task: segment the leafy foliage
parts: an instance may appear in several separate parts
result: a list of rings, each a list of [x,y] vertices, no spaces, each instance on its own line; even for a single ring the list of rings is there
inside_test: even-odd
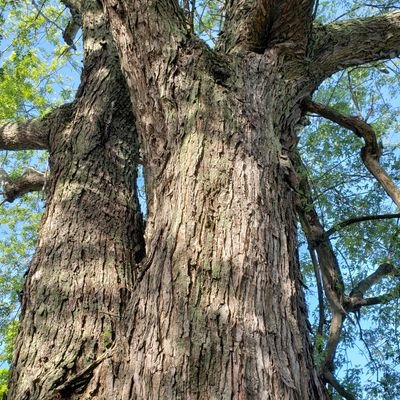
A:
[[[308,167],[308,176],[313,185],[313,194],[320,218],[326,230],[339,223],[357,216],[392,213],[398,212],[395,206],[362,163],[360,153],[363,142],[352,133],[326,120],[312,116],[309,125],[300,134],[300,148],[303,160]],[[399,393],[395,383],[399,376],[399,298],[392,302],[362,309],[359,314],[347,319],[336,359],[336,365],[339,378],[347,389],[359,398],[398,399]],[[315,95],[318,102],[326,104],[347,115],[356,115],[370,123],[374,128],[382,144],[383,152],[381,163],[399,186],[400,180],[399,161],[400,157],[399,114],[399,62],[395,60],[351,69],[337,74],[325,82]],[[346,288],[345,293],[349,293],[356,284],[374,271],[382,262],[389,261],[400,268],[400,219],[389,219],[364,222],[352,225],[338,231],[332,239],[334,249],[339,261]],[[347,1],[338,6],[336,2],[321,2],[319,20],[325,22],[344,18],[366,16],[373,8],[374,13],[386,12],[398,6],[398,2],[375,2],[374,7],[367,7],[362,2]],[[315,286],[311,263],[306,248],[302,247],[303,272],[310,287],[309,300],[311,309],[315,308]],[[395,289],[399,278],[389,276],[371,289],[367,297],[381,295]],[[313,321],[317,325],[317,313],[312,310]]]

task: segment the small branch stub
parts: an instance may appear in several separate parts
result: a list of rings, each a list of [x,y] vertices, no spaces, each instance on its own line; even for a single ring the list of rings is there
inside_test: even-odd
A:
[[[0,170],[0,181],[2,188],[2,194],[4,199],[2,203],[7,202],[12,203],[16,198],[20,197],[24,194],[31,192],[37,191],[41,191],[45,185],[46,179],[46,173],[43,173],[29,166],[25,171],[20,177],[13,179],[3,170]]]

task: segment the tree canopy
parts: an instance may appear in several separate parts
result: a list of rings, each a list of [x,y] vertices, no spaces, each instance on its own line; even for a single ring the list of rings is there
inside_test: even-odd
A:
[[[308,304],[311,334],[314,345],[316,363],[321,366],[335,364],[335,377],[327,370],[326,380],[330,383],[333,398],[397,399],[400,395],[400,190],[400,140],[399,127],[400,89],[399,60],[393,55],[371,59],[369,64],[346,66],[332,77],[331,60],[325,60],[321,50],[321,74],[327,79],[304,105],[307,115],[299,129],[298,158],[295,166],[299,176],[298,189],[300,201],[297,208],[299,224],[298,250]],[[5,123],[49,115],[56,106],[72,101],[79,82],[81,46],[76,17],[63,2],[44,0],[27,0],[19,2],[0,0],[0,122]],[[45,194],[29,193],[35,183],[36,191],[42,189],[47,167],[45,151],[0,151],[0,158],[3,198],[0,217],[1,227],[0,258],[0,333],[2,370],[0,376],[1,392],[6,392],[6,381],[17,325],[19,308],[18,297],[34,246]],[[357,0],[316,2],[313,12],[314,24],[328,35],[340,25],[353,24],[372,16],[372,25],[380,18],[388,27],[387,41],[392,40],[391,25],[398,25],[399,1],[376,0],[372,3]],[[224,2],[216,0],[182,0],[181,5],[193,30],[211,47],[218,46],[218,37],[229,33],[229,23],[224,23]],[[246,39],[246,20],[233,36],[232,46]],[[323,291],[323,280],[333,276],[336,285]],[[17,185],[28,176],[30,180],[28,189]],[[359,39],[344,37],[341,45],[345,48],[345,41]],[[359,24],[361,36],[365,25]]]

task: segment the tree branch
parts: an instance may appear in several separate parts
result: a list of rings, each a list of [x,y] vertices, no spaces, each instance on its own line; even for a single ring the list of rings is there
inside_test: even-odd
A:
[[[304,172],[305,168],[301,162],[300,158],[297,154],[296,165],[296,169],[300,171],[299,190],[299,198],[297,204],[297,211],[303,231],[312,248],[316,251],[321,272],[324,291],[329,303],[332,312],[332,316],[327,343],[325,347],[323,359],[320,366],[321,374],[323,377],[327,372],[333,376],[334,366],[334,360],[344,321],[346,316],[346,312],[343,306],[344,297],[344,285],[338,261],[328,237],[326,235],[313,204],[313,202],[310,185],[308,181],[307,176]]]
[[[361,150],[361,157],[364,164],[369,171],[381,185],[396,205],[400,208],[400,190],[386,172],[384,168],[380,165],[379,160],[381,153],[381,148],[377,140],[375,132],[371,126],[358,117],[344,115],[327,106],[314,102],[310,100],[306,100],[303,104],[307,111],[315,113],[336,123],[347,129],[351,130],[359,137],[363,139],[365,144]],[[400,39],[400,29],[399,31],[399,41]]]
[[[34,168],[28,167],[25,171],[22,176],[21,176],[12,180],[9,176],[4,170],[0,170],[0,180],[3,190],[2,194],[3,194],[4,199],[3,203],[8,202],[12,203],[16,198],[20,197],[24,194],[35,191],[41,191],[45,185],[46,179],[46,174],[36,170]]]
[[[382,264],[371,274],[357,284],[350,293],[350,297],[363,298],[367,290],[368,290],[386,276],[390,274],[400,277],[400,270],[397,269],[390,263],[387,262]]]
[[[350,393],[341,385],[330,371],[325,371],[323,375],[327,383],[328,383],[336,390],[338,394],[347,400],[355,400],[355,397]]]
[[[218,48],[222,48],[225,52],[236,52],[244,49],[262,53],[265,48],[268,29],[274,0],[235,0],[233,1],[226,1],[226,14],[224,28]]]
[[[341,222],[335,225],[331,228],[325,233],[327,237],[329,237],[338,231],[344,228],[353,224],[366,221],[377,220],[391,219],[396,218],[400,218],[400,213],[396,213],[398,214],[388,214],[376,215],[372,215],[357,217],[352,218]]]
[[[315,254],[315,250],[313,245],[307,238],[308,248],[312,263],[315,277],[316,281],[318,298],[318,314],[319,314],[317,331],[316,332],[316,336],[322,338],[324,333],[324,326],[326,321],[325,318],[325,311],[323,291],[323,286],[321,276],[321,270],[317,258]],[[322,349],[317,340],[316,343],[318,352],[322,354]]]
[[[28,150],[35,149],[39,150],[48,148],[48,136],[45,129],[42,129],[41,120],[33,119],[33,120],[22,122],[8,122],[0,125],[0,150]]]
[[[64,123],[68,120],[73,108],[73,104],[66,104],[54,110],[42,117],[22,122],[7,122],[0,125],[0,150],[44,150],[48,149],[50,133],[64,125]]]
[[[345,305],[347,310],[350,312],[352,311],[356,311],[360,309],[360,307],[370,306],[380,304],[385,304],[391,301],[400,297],[400,282],[394,289],[383,295],[374,297],[366,298],[360,298],[354,297],[350,298],[348,303]]]
[[[355,66],[374,61],[393,58],[398,56],[400,52],[400,10],[383,15],[360,19],[356,19],[333,23],[322,26],[315,26],[313,30],[313,43],[310,54],[316,69],[316,75],[321,81],[339,70],[352,66]]]
[[[248,50],[261,53],[268,47],[276,46],[280,44],[288,51],[302,51],[304,54],[308,40],[307,36],[310,31],[312,20],[312,13],[314,5],[314,0],[239,0],[235,1],[226,2],[226,18],[223,33],[218,47],[223,49],[227,52],[234,52],[243,50]]]

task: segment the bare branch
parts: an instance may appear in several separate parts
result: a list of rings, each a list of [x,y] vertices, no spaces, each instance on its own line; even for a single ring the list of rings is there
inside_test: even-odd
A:
[[[346,304],[346,308],[349,312],[356,311],[360,309],[360,307],[369,306],[380,304],[385,304],[391,301],[400,297],[400,282],[394,289],[383,295],[374,297],[367,298],[363,298],[353,297],[349,299],[349,303]]]
[[[299,197],[297,205],[297,211],[303,231],[311,248],[315,249],[318,257],[318,262],[322,277],[323,287],[331,309],[332,313],[328,340],[325,348],[323,360],[320,367],[323,377],[327,372],[333,376],[334,366],[334,360],[344,321],[346,316],[346,312],[343,306],[344,297],[344,286],[338,261],[328,237],[326,235],[313,204],[310,185],[307,178],[306,174],[302,173],[305,169],[301,162],[300,157],[297,155],[296,164],[297,171],[301,171],[299,185]]]
[[[366,221],[377,220],[400,218],[400,213],[396,213],[398,214],[388,214],[376,215],[372,215],[357,217],[352,218],[341,222],[335,225],[331,228],[325,233],[327,237],[329,237],[338,231],[344,228],[353,224]]]
[[[308,244],[308,248],[310,255],[314,271],[317,286],[318,302],[318,312],[319,316],[318,321],[318,325],[316,333],[317,337],[322,337],[324,333],[325,315],[325,311],[323,291],[323,287],[320,268],[317,258],[315,254],[315,250],[313,245],[307,240]],[[316,350],[322,352],[322,348]]]
[[[355,66],[374,61],[393,58],[398,56],[400,52],[400,10],[383,15],[360,19],[355,19],[339,22],[332,23],[324,26],[315,26],[313,30],[313,44],[311,50],[311,58],[316,69],[315,73],[320,81],[340,70],[351,66]]]
[[[329,383],[338,393],[340,395],[346,399],[347,400],[355,400],[355,397],[350,393],[346,390],[344,388],[337,380],[334,376],[330,371],[325,371],[323,375],[327,383]]]
[[[74,42],[76,35],[79,30],[81,26],[81,16],[80,12],[81,8],[81,0],[63,0],[62,3],[64,3],[69,10],[71,14],[71,18],[63,32],[63,38],[68,45],[75,49],[76,49]]]
[[[306,236],[308,241],[317,252],[318,260],[321,270],[324,289],[332,309],[342,314],[345,314],[342,303],[344,291],[344,285],[339,265],[329,240],[320,221],[317,213],[313,205],[313,201],[311,193],[311,189],[306,174],[299,174],[300,178],[299,183],[299,188],[300,198],[297,205],[297,213],[299,217],[302,228]],[[304,169],[299,158],[296,164],[296,170]]]
[[[366,167],[369,171],[381,185],[396,205],[400,208],[400,190],[386,172],[379,162],[379,158],[381,154],[381,148],[377,140],[375,132],[371,126],[358,117],[344,115],[327,106],[309,100],[305,100],[304,106],[307,111],[315,113],[336,123],[347,129],[351,130],[359,137],[363,139],[365,144],[361,150],[361,157]]]
[[[24,194],[35,191],[41,191],[45,184],[46,178],[46,174],[36,170],[34,168],[28,167],[22,176],[12,180],[4,170],[0,170],[0,176],[4,199],[3,203],[6,201],[11,203],[17,198],[22,196]]]
[[[400,270],[397,269],[390,263],[387,262],[382,264],[371,274],[357,284],[350,293],[350,297],[355,297],[360,298],[364,297],[365,293],[369,289],[377,283],[387,275],[392,274],[400,277]]]
[[[60,128],[68,119],[73,108],[73,104],[66,104],[54,110],[45,116],[22,122],[7,122],[0,125],[0,150],[48,150],[50,133]]]

